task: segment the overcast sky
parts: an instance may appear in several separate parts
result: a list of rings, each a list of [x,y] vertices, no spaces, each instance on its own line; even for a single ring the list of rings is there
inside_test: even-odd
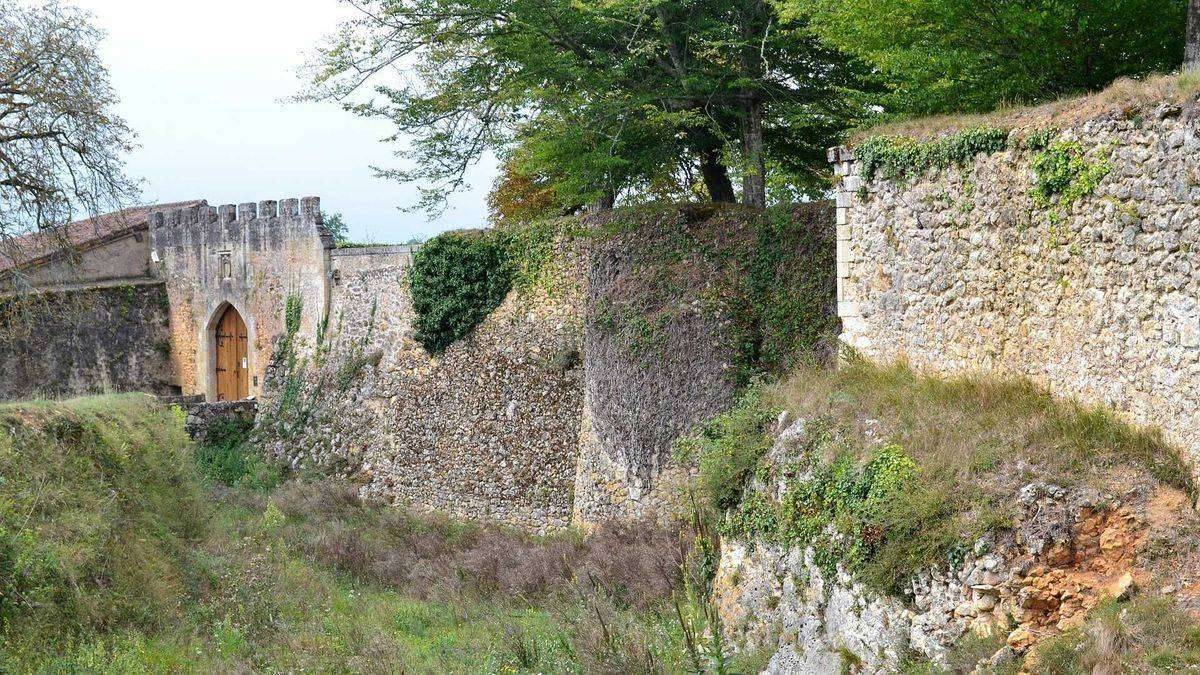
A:
[[[343,212],[354,239],[383,243],[403,241],[416,234],[429,235],[445,229],[483,225],[486,215],[485,195],[496,170],[491,160],[472,171],[472,190],[455,198],[450,211],[431,223],[422,213],[405,213],[396,208],[415,202],[415,188],[374,178],[370,165],[398,166],[391,146],[378,142],[391,131],[387,123],[360,119],[331,104],[296,104],[282,101],[303,88],[297,72],[307,53],[349,10],[336,0],[206,0],[202,3],[167,0],[75,0],[76,4],[92,12],[108,36],[101,51],[122,102],[120,111],[138,134],[141,147],[128,160],[131,175],[145,180],[143,202],[165,202],[199,198],[217,204],[318,195],[326,212]]]

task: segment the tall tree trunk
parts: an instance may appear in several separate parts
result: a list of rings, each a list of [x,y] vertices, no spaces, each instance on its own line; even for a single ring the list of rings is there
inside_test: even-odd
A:
[[[756,92],[749,92],[744,103],[743,138],[743,160],[745,164],[743,171],[743,202],[748,206],[759,208],[766,208],[765,163],[763,148],[763,109],[761,100]]]
[[[1189,6],[1185,47],[1184,70],[1195,70],[1200,69],[1200,0],[1189,0]]]
[[[749,207],[766,208],[765,163],[763,152],[763,103],[761,93],[755,88],[746,88],[741,91],[742,113],[743,202]],[[762,82],[764,66],[758,48],[766,30],[766,9],[762,0],[746,0],[741,12],[740,29],[743,44],[739,58],[743,79],[753,82]]]
[[[727,167],[721,163],[719,150],[711,149],[701,153],[700,170],[707,189],[713,202],[722,203],[732,203],[737,201]]]
[[[588,210],[594,212],[599,212],[612,210],[615,204],[616,194],[615,190],[607,189],[597,200],[590,205]]]

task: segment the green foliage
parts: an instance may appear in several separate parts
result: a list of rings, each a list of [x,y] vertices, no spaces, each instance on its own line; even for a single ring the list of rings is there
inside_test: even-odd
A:
[[[283,467],[265,459],[261,450],[249,442],[253,424],[251,420],[236,419],[227,421],[209,429],[205,441],[194,449],[193,456],[200,473],[211,480],[229,486],[244,486],[251,489],[263,491],[276,487],[283,481]]]
[[[557,244],[575,220],[559,219],[516,224],[490,230],[448,232],[435,237],[418,249],[409,272],[409,282],[416,314],[416,337],[430,353],[439,353],[469,333],[501,303],[512,288],[525,293],[537,290],[556,293],[566,277],[557,258]]]
[[[903,494],[910,487],[918,472],[916,465],[898,446],[890,445],[874,451],[866,462],[861,464],[844,455],[829,463],[816,462],[810,468],[811,476],[790,486],[779,504],[759,492],[747,500],[740,509],[727,515],[721,528],[726,535],[775,542],[790,546],[813,547],[817,561],[831,574],[839,563],[851,572],[862,572],[886,538],[894,536],[885,505]]]
[[[919,114],[990,111],[1004,104],[1035,102],[1102,88],[1118,77],[1131,77],[1177,70],[1181,62],[1187,3],[1183,0],[1115,0],[1089,3],[1033,0],[788,0],[785,6],[797,12],[814,14],[813,29],[829,43],[862,59],[878,71],[889,91],[881,102],[888,114]]]
[[[883,368],[851,358],[835,370],[801,366],[786,380],[761,388],[760,405],[766,410],[787,410],[805,421],[803,445],[787,450],[788,459],[778,463],[763,461],[762,439],[726,423],[712,429],[704,445],[727,474],[715,472],[716,480],[697,482],[697,491],[705,501],[715,494],[724,506],[736,500],[728,485],[741,486],[754,476],[737,507],[727,510],[720,528],[727,536],[814,548],[817,562],[829,570],[838,562],[868,586],[892,594],[904,588],[914,572],[932,567],[957,566],[979,538],[1013,527],[1019,482],[1012,480],[1012,467],[1021,461],[1045,481],[1069,487],[1104,477],[1127,476],[1130,468],[1195,495],[1187,462],[1156,433],[1131,427],[1109,411],[1054,398],[1043,388],[1027,381],[979,377],[943,379],[922,375],[902,365]],[[781,499],[775,499],[781,479],[788,485]],[[875,420],[867,434],[860,421]],[[1106,489],[1119,490],[1125,485],[1110,484]]]
[[[416,251],[409,273],[409,280],[416,317],[416,337],[430,353],[439,353],[470,332],[494,309],[501,303],[511,288],[513,275],[505,246],[492,234],[485,232],[450,232],[435,237]]]
[[[751,217],[750,224],[754,231],[754,243],[737,253],[741,269],[734,279],[736,285],[726,304],[732,319],[739,385],[745,385],[761,375],[781,375],[802,360],[815,354],[822,342],[837,333],[837,319],[831,305],[833,297],[832,279],[819,271],[836,268],[836,252],[820,222],[801,217],[786,207],[775,207]]]
[[[767,425],[774,419],[773,411],[764,406],[760,389],[752,388],[744,392],[735,406],[729,411],[718,416],[705,425],[699,432],[678,441],[676,451],[680,459],[698,463],[700,491],[707,506],[718,511],[735,507],[741,500],[743,490],[752,476],[759,461],[771,445],[766,433]]]
[[[302,298],[297,294],[290,294],[286,297],[284,314],[285,320],[285,330],[288,337],[295,336],[299,330],[302,316],[303,305]]]
[[[1047,127],[1029,133],[1024,140],[1024,144],[1027,149],[1035,151],[1045,150],[1057,139],[1061,132],[1056,127]]]
[[[777,377],[797,363],[819,357],[822,348],[837,331],[838,322],[833,306],[837,288],[834,273],[835,247],[829,222],[832,215],[823,203],[809,203],[754,210],[739,208],[701,209],[675,205],[618,209],[594,225],[591,235],[618,249],[623,269],[621,282],[590,301],[588,319],[595,329],[614,333],[632,356],[644,361],[682,357],[670,350],[672,333],[693,313],[722,322],[722,347],[731,349],[735,369],[730,372],[739,387],[762,377]]]
[[[414,164],[413,170],[380,171],[385,177],[420,182],[424,206],[438,209],[449,192],[462,187],[464,170],[488,150],[514,162],[521,175],[534,177],[527,201],[577,207],[622,195],[634,201],[663,196],[684,200],[693,196],[699,162],[705,164],[709,196],[727,202],[735,197],[731,179],[759,171],[759,157],[746,157],[741,141],[747,120],[762,121],[763,163],[812,195],[823,193],[824,149],[838,140],[843,130],[868,112],[856,93],[864,68],[816,39],[803,16],[781,17],[772,3],[715,2],[699,4],[581,3],[516,1],[500,7],[485,1],[422,0],[410,3],[368,0],[362,15],[345,24],[314,56],[312,98],[343,100],[369,86],[369,101],[346,107],[356,114],[383,119],[396,126],[397,137],[413,138],[402,154]],[[399,59],[424,63],[419,76],[398,85],[383,76]]]
[[[349,244],[349,228],[340,212],[331,214],[322,211],[322,219],[325,230],[331,235],[335,247],[341,248]]]
[[[1100,182],[1111,170],[1111,166],[1107,161],[1091,162],[1086,159],[1082,146],[1075,141],[1058,141],[1050,144],[1042,151],[1033,156],[1032,165],[1035,174],[1034,199],[1039,207],[1066,206],[1093,192]]]
[[[398,507],[360,502],[353,487],[329,482],[287,485],[266,494],[250,485],[206,486],[187,457],[188,442],[179,415],[140,395],[0,407],[0,660],[10,672],[602,672],[668,672],[690,659],[689,645],[703,638],[700,658],[730,672],[748,672],[750,661],[729,657],[719,638],[710,639],[715,615],[701,597],[672,596],[674,558],[679,552],[676,534],[641,525],[604,528],[589,540],[578,533],[536,539],[509,531],[408,513]]]
[[[1002,151],[1008,147],[1008,130],[988,127],[979,127],[925,141],[919,141],[911,138],[878,136],[867,138],[855,148],[855,155],[860,163],[862,179],[869,181],[879,176],[889,180],[893,180],[921,174],[927,170],[965,164],[979,154],[988,154]]]

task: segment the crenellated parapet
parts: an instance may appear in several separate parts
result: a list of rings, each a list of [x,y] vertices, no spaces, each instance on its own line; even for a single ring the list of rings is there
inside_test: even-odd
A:
[[[328,245],[328,235],[323,226],[319,197],[306,197],[213,206],[203,203],[182,208],[152,212],[147,218],[155,245],[176,246],[187,243],[216,244],[238,240],[268,245],[277,244],[279,238],[304,234],[314,234],[323,238]]]

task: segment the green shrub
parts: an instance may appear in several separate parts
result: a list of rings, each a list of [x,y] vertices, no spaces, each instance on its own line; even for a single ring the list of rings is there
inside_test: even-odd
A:
[[[745,392],[731,410],[714,418],[697,433],[682,439],[677,443],[677,456],[683,461],[695,461],[699,468],[699,483],[702,497],[707,506],[720,512],[739,505],[746,484],[754,474],[759,461],[771,445],[766,430],[775,415],[763,403],[760,389],[752,387]]]
[[[202,475],[216,482],[229,486],[241,485],[260,490],[270,489],[282,483],[283,471],[279,465],[265,460],[260,450],[247,441],[254,424],[249,420],[236,419],[226,421],[211,428],[204,443],[198,445],[194,451],[195,462]]]
[[[433,238],[416,252],[408,275],[416,318],[416,337],[430,353],[440,353],[473,330],[494,309],[502,302],[512,286],[513,274],[508,255],[508,250],[501,238],[491,232],[449,232]]]
[[[1117,466],[1142,471],[1193,496],[1197,492],[1186,463],[1158,431],[1132,427],[1107,410],[1056,398],[1043,387],[1027,380],[979,376],[945,378],[923,375],[902,364],[881,368],[859,359],[849,359],[837,369],[798,368],[790,378],[763,389],[766,408],[787,410],[808,421],[807,447],[793,449],[800,466],[759,465],[762,479],[782,473],[809,478],[790,482],[782,500],[762,490],[747,494],[738,508],[727,513],[721,528],[726,535],[793,545],[813,545],[823,566],[841,562],[865,584],[890,593],[903,588],[916,570],[959,565],[967,552],[983,536],[1010,528],[1018,514],[1017,490],[1024,482],[1012,479],[1017,466],[1028,465],[1027,471],[1057,485],[1071,487],[1099,477],[1123,476]],[[713,448],[738,442],[732,434],[707,441]],[[879,439],[892,443],[879,449]]]
[[[895,536],[885,505],[905,494],[916,478],[918,471],[915,463],[898,446],[888,445],[874,451],[866,462],[858,463],[850,455],[841,455],[831,462],[813,461],[808,479],[793,482],[779,503],[761,492],[750,495],[737,510],[729,513],[721,525],[723,533],[731,536],[774,542],[790,546],[813,547],[818,564],[831,573],[839,563],[850,571],[859,572],[870,562],[887,537]]]
[[[556,244],[560,236],[579,226],[573,219],[556,219],[517,224],[490,230],[448,232],[433,238],[418,249],[409,272],[409,282],[416,314],[416,337],[430,353],[439,353],[467,335],[495,309],[512,289],[523,291],[538,289],[551,293],[556,292],[565,277],[557,261]]]

